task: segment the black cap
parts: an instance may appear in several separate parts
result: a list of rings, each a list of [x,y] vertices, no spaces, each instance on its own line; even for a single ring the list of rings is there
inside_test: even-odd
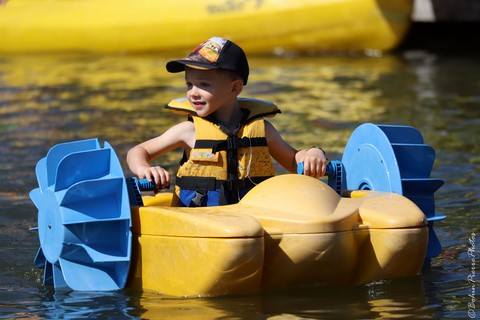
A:
[[[238,74],[243,80],[244,85],[247,83],[249,72],[248,62],[244,51],[236,44],[229,40],[218,37],[213,37],[198,45],[187,58],[169,61],[166,65],[167,72],[175,73],[184,71],[186,66],[197,69],[202,69],[206,70],[215,69],[223,69],[232,71]]]

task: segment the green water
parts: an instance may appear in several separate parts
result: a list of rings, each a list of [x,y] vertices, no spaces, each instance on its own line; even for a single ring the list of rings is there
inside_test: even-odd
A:
[[[122,56],[65,55],[61,56],[14,56],[0,58],[0,245],[0,318],[108,318],[207,319],[316,319],[446,318],[463,319],[474,313],[479,317],[479,305],[470,305],[479,278],[474,269],[478,252],[480,169],[480,61],[476,56],[434,54],[421,51],[407,51],[376,58],[360,56],[328,56],[292,58],[268,57],[250,57],[251,75],[243,96],[274,101],[283,112],[271,121],[289,143],[298,148],[317,144],[328,151],[331,159],[340,159],[351,132],[359,125],[366,122],[415,126],[422,132],[425,142],[436,150],[437,156],[432,176],[445,180],[445,185],[435,194],[437,210],[448,217],[435,226],[444,250],[420,276],[406,279],[386,280],[359,286],[289,290],[261,295],[204,299],[171,299],[155,293],[141,293],[128,290],[110,293],[77,293],[60,294],[42,285],[42,275],[32,262],[38,247],[37,233],[27,229],[36,226],[36,209],[27,195],[36,186],[35,164],[54,145],[60,142],[97,137],[113,145],[128,176],[124,159],[129,147],[156,135],[183,119],[162,109],[169,100],[185,95],[183,75],[165,73],[164,64],[171,57],[155,55]],[[174,172],[180,153],[175,152],[158,160],[162,165]]]

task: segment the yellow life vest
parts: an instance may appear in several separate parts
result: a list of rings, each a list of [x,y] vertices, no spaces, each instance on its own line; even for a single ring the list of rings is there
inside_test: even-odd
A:
[[[264,117],[271,117],[280,112],[276,105],[262,100],[239,98],[240,107],[244,115],[239,127],[233,133],[211,119],[199,117],[186,99],[177,99],[170,102],[166,108],[176,113],[187,114],[192,118],[195,128],[196,142],[188,158],[182,162],[177,172],[175,192],[181,206],[207,206],[238,202],[241,197],[256,184],[274,175],[275,171],[268,148],[265,133]]]

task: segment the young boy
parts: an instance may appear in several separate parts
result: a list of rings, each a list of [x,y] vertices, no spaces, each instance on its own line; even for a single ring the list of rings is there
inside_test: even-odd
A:
[[[229,40],[213,37],[197,46],[187,58],[168,62],[166,66],[167,71],[175,73],[184,71],[187,89],[187,101],[170,104],[167,108],[190,115],[189,120],[175,125],[159,136],[133,147],[127,154],[127,162],[131,171],[139,177],[154,181],[157,189],[167,187],[171,182],[170,174],[161,166],[150,166],[149,161],[180,147],[184,150],[184,157],[177,172],[174,205],[189,206],[204,206],[236,203],[256,184],[275,174],[271,156],[289,172],[296,172],[297,163],[304,162],[304,174],[317,178],[325,174],[327,160],[323,149],[313,147],[297,151],[285,142],[273,125],[263,118],[280,112],[274,104],[255,100],[237,99],[248,79],[249,67],[244,51],[237,45]]]

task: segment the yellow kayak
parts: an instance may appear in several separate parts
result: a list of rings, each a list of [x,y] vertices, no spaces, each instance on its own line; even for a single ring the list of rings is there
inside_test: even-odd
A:
[[[250,0],[229,1],[225,0],[196,1],[190,0],[140,0],[136,1],[120,0],[82,0],[78,1],[56,0],[10,0],[0,7],[0,53],[21,53],[75,51],[108,52],[140,52],[189,50],[192,46],[214,35],[228,38],[238,43],[249,53],[265,53],[291,51],[342,51],[389,50],[395,48],[403,39],[409,27],[413,0],[312,0],[308,1]]]

